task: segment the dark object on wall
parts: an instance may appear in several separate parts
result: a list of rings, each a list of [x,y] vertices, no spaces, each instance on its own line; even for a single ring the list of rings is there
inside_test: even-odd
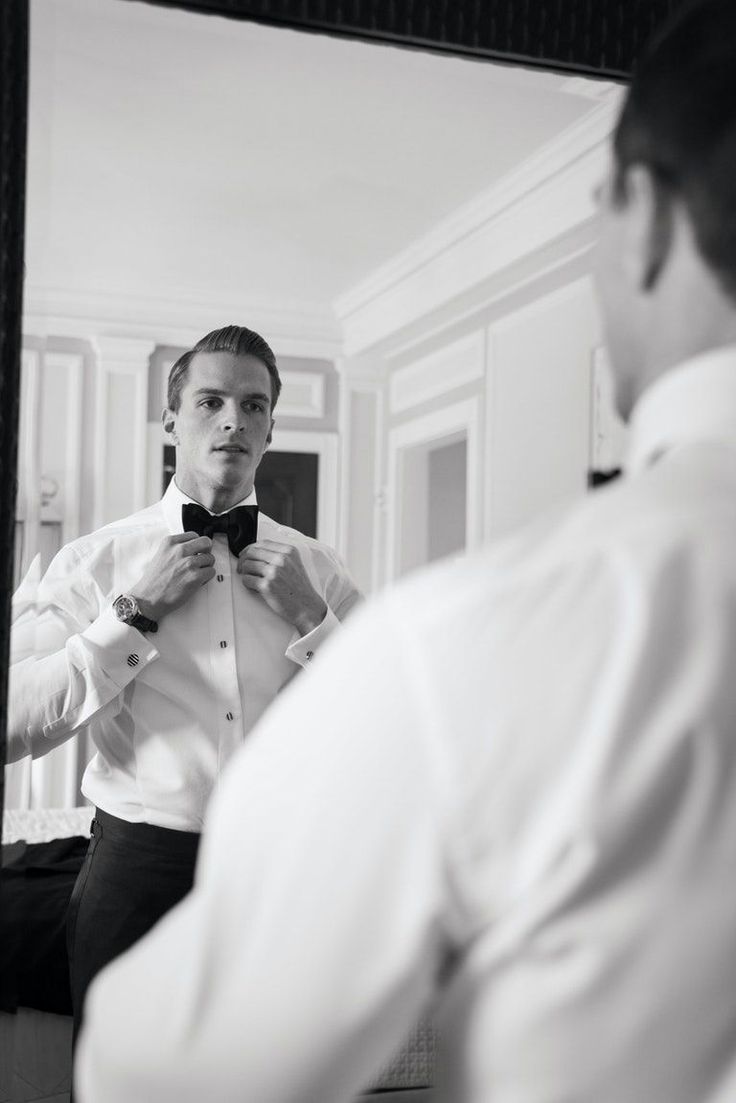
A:
[[[589,489],[594,489],[617,479],[622,475],[622,468],[615,468],[606,471],[598,470],[589,470],[587,480]]]
[[[653,30],[677,4],[677,0],[499,0],[339,0],[163,0],[160,5],[290,27],[491,60],[500,60],[605,77],[625,76]],[[12,574],[21,326],[28,61],[28,0],[0,0],[0,755],[4,761],[8,639]]]
[[[294,528],[308,536],[317,537],[317,503],[318,455],[310,453],[266,452],[258,469],[255,482],[259,506],[264,513],[280,523]]]

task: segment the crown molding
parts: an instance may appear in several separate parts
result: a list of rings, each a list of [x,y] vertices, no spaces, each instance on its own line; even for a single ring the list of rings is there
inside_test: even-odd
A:
[[[493,187],[465,205],[334,302],[335,313],[342,325],[345,353],[353,356],[487,279],[594,216],[592,190],[605,165],[605,144],[617,118],[621,89],[610,85],[587,115],[518,166]]]
[[[279,305],[253,300],[155,296],[141,293],[133,295],[110,291],[66,289],[27,285],[25,291],[23,330],[30,335],[97,338],[148,339],[157,344],[190,347],[205,333],[235,320],[260,332],[279,355],[334,359],[340,354],[342,346],[341,328],[330,308],[318,303],[302,302]]]
[[[382,387],[387,381],[389,374],[387,362],[384,357],[362,358],[358,357],[353,359],[341,357],[334,363],[342,383],[350,387],[364,387],[373,388]]]

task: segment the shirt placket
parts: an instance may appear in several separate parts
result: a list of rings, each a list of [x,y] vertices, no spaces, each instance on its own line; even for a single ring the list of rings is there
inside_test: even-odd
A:
[[[215,577],[208,585],[210,600],[210,642],[215,700],[213,704],[217,720],[218,746],[218,768],[222,768],[243,741],[243,711],[240,696],[236,655],[233,601],[233,575],[237,563],[229,550],[226,538],[223,534],[214,534],[212,551],[215,559]]]

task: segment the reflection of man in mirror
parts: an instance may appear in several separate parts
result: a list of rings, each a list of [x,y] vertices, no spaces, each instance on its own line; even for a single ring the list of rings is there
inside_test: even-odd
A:
[[[73,1005],[78,1023],[86,986],[100,968],[149,929],[190,887],[205,806],[221,772],[256,721],[296,670],[303,666],[359,598],[356,588],[334,551],[258,512],[253,476],[271,439],[274,409],[281,384],[273,351],[257,333],[234,326],[210,333],[172,366],[163,425],[177,449],[176,474],[160,503],[73,542],[56,557],[14,630],[9,725],[9,759],[42,755],[89,725],[97,752],[83,776],[82,791],[97,807],[88,855],[74,892],[68,922]]]
[[[357,617],[310,677],[286,692],[233,764],[209,811],[195,890],[150,937],[97,978],[76,1073],[85,1103],[154,1099],[159,1103],[348,1100],[384,1061],[430,1000],[438,1001],[446,1100],[461,1103],[721,1103],[736,1099],[736,128],[736,5],[730,0],[688,4],[641,60],[616,131],[610,176],[601,190],[597,274],[622,411],[629,413],[633,447],[624,477],[565,513],[467,561],[436,568],[397,589]]]

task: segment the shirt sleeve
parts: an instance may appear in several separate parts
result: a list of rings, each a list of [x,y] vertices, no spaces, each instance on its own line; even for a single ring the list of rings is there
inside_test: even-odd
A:
[[[317,649],[322,646],[340,624],[338,618],[328,605],[325,615],[321,623],[310,632],[303,636],[295,633],[285,653],[286,657],[304,668],[312,659]]]
[[[327,582],[325,598],[327,610],[322,622],[303,637],[295,632],[285,653],[286,657],[304,668],[312,661],[317,650],[321,648],[354,608],[362,602],[363,596],[340,558],[334,552],[330,554],[333,561],[333,570]]]
[[[9,682],[7,762],[13,762],[25,756],[41,757],[85,727],[104,709],[113,706],[124,688],[159,653],[150,640],[137,630],[118,621],[108,605],[100,610],[100,602],[73,547],[66,547],[56,556],[44,578],[39,579],[38,562],[34,563],[14,599]]]
[[[341,1103],[366,1084],[394,1052],[427,1006],[451,941],[445,843],[451,814],[446,772],[421,711],[400,646],[387,643],[397,632],[372,610],[359,616],[326,650],[319,665],[281,696],[231,765],[209,812],[193,892],[149,934],[99,976],[90,991],[76,1069],[76,1089],[82,1103],[127,1103],[132,1099],[156,1099],[158,1103],[232,1103],[243,1098],[281,1103],[298,1099]]]

